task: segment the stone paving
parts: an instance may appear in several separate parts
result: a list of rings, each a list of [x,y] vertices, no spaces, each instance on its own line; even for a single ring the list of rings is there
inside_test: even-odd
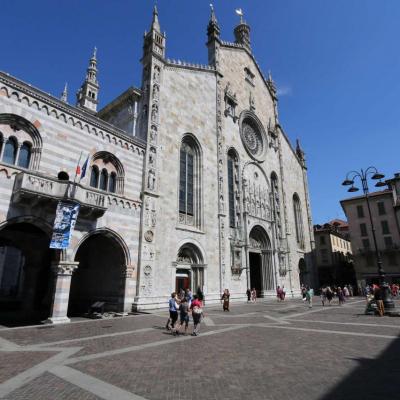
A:
[[[231,304],[231,312],[225,314],[219,306],[206,307],[206,314],[199,337],[185,336],[174,337],[164,329],[167,313],[163,311],[108,320],[79,321],[67,325],[12,328],[0,328],[0,399],[25,399],[57,400],[66,399],[93,400],[222,399],[281,400],[290,399],[325,400],[352,399],[400,398],[400,318],[367,316],[363,314],[365,304],[363,299],[355,298],[340,307],[336,305],[322,307],[317,300],[311,310],[300,300],[259,302],[255,304]]]

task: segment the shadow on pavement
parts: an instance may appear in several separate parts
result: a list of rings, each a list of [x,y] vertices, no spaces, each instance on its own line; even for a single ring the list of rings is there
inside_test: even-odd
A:
[[[355,358],[359,365],[349,375],[340,382],[327,394],[320,398],[320,400],[347,400],[351,399],[358,400],[372,400],[388,398],[392,399],[396,399],[400,398],[400,337],[394,341],[381,353],[375,359],[367,358]]]

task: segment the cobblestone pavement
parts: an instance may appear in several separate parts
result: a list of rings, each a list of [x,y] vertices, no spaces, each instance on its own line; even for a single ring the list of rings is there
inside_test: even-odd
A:
[[[364,316],[364,300],[354,298],[341,307],[335,305],[323,307],[316,300],[313,308],[309,309],[301,300],[292,300],[279,303],[272,301],[253,304],[231,304],[231,311],[224,313],[219,306],[207,307],[199,337],[185,336],[174,337],[164,329],[167,313],[163,311],[108,320],[93,320],[58,326],[43,326],[0,329],[0,399],[88,400],[225,399],[278,400],[293,399],[321,400],[395,398],[400,398],[400,318]]]

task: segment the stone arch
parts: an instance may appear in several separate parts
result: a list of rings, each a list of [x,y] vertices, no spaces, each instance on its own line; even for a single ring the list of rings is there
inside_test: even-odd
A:
[[[80,315],[88,311],[89,307],[96,302],[104,302],[104,311],[122,311],[124,307],[125,285],[125,279],[127,272],[130,267],[130,260],[129,251],[126,244],[120,235],[108,228],[101,228],[92,231],[83,236],[74,250],[74,260],[80,264],[72,277],[68,311],[68,315]]]
[[[274,290],[275,286],[274,270],[273,265],[273,255],[271,241],[265,229],[260,225],[257,224],[252,227],[249,234],[248,243],[249,252],[248,256],[249,262],[249,283],[251,288],[255,288],[259,297],[263,297],[266,296],[268,291]]]
[[[1,302],[5,301],[0,307],[0,318],[4,324],[10,323],[17,324],[23,322],[38,322],[49,316],[52,303],[53,283],[52,263],[58,263],[66,254],[49,248],[52,231],[51,226],[45,221],[33,216],[20,216],[0,223],[0,268],[1,272],[0,277],[2,291]]]
[[[26,141],[27,137],[29,137],[31,148],[31,154],[29,168],[35,170],[39,168],[42,146],[43,144],[41,135],[37,127],[37,123],[34,124],[25,118],[15,114],[2,113],[4,114],[0,114],[0,126],[5,124],[5,128],[12,132],[8,136],[18,136],[17,140],[22,143]],[[18,159],[14,161],[18,164]]]
[[[205,274],[204,251],[198,244],[196,241],[190,239],[181,242],[176,253],[176,259],[175,263],[176,267],[175,278],[175,289],[177,292],[183,289],[190,289],[193,291],[197,291],[200,287],[200,291],[204,292],[205,282]]]
[[[125,173],[123,165],[119,159],[116,155],[106,151],[99,151],[92,155],[91,165],[98,165],[99,169],[105,168],[108,172],[110,174],[114,172],[116,173],[116,181],[115,192],[118,194],[123,194],[124,190],[124,185]],[[110,166],[106,167],[109,162]]]

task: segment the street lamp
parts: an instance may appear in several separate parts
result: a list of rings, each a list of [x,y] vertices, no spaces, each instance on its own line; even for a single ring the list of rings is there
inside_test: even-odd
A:
[[[386,186],[386,183],[381,181],[385,176],[377,171],[376,167],[370,166],[364,172],[363,168],[359,171],[351,171],[347,173],[346,178],[342,183],[342,185],[351,187],[347,191],[351,193],[360,190],[354,184],[354,179],[360,179],[362,185],[362,189],[365,196],[371,227],[378,269],[378,273],[381,287],[383,291],[383,299],[385,310],[394,308],[395,306],[391,296],[389,285],[385,282],[385,273],[383,269],[381,257],[378,248],[376,239],[374,223],[372,218],[369,200],[369,191],[367,178],[369,177],[373,180],[379,180],[374,186],[377,187],[382,187]]]

